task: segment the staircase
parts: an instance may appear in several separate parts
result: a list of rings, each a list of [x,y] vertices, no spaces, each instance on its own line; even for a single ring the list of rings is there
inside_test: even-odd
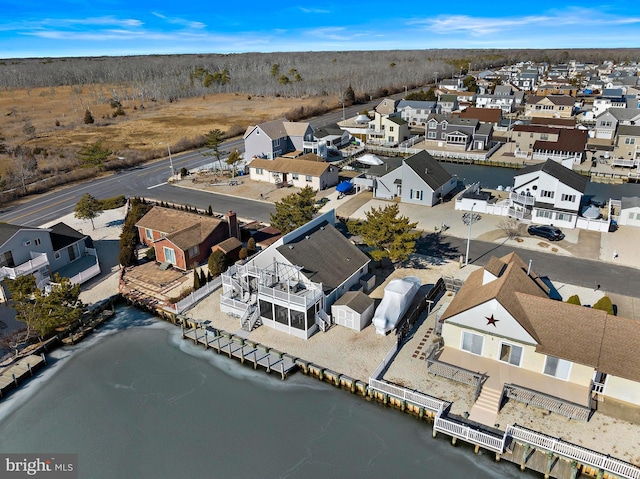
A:
[[[252,304],[247,309],[241,318],[241,328],[247,332],[251,332],[257,324],[257,320],[259,319],[259,310],[257,306]]]
[[[472,421],[492,427],[494,427],[496,422],[502,396],[502,390],[494,389],[485,385],[482,388],[481,393],[471,409],[468,420]]]

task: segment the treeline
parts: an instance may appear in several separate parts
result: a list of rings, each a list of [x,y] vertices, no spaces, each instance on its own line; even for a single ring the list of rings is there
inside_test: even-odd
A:
[[[562,62],[571,59],[598,63],[606,60],[621,61],[638,59],[640,49],[508,50],[496,50],[439,49],[435,50],[415,50],[264,53],[130,56],[118,57],[42,58],[0,60],[0,88],[21,88],[50,87],[65,85],[110,85],[108,89],[96,89],[97,100],[109,101],[115,97],[119,100],[168,100],[224,92],[271,96],[339,95],[350,84],[359,96],[376,98],[385,91],[398,91],[406,86],[410,89],[433,82],[436,72],[440,79],[459,73],[462,68],[477,70],[524,61]]]

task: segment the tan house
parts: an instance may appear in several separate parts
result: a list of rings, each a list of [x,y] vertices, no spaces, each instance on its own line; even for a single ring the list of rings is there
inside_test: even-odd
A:
[[[638,161],[640,161],[640,126],[635,126],[619,125],[617,131],[614,150],[614,157],[618,160],[627,160],[621,165],[630,166],[636,166]]]
[[[560,131],[558,128],[543,126],[521,125],[515,125],[510,134],[510,140],[513,144],[513,150],[517,156],[525,158],[530,157],[533,151],[533,147],[536,141],[557,141],[559,137]]]
[[[503,396],[573,418],[587,421],[596,403],[599,409],[619,405],[640,407],[640,357],[636,352],[640,346],[640,331],[636,321],[607,314],[603,311],[550,299],[548,287],[514,252],[501,258],[492,257],[485,267],[472,272],[441,318],[444,347],[428,358],[428,372],[455,379],[455,375],[476,378],[481,392],[470,412],[469,419],[491,426],[496,422]]]
[[[400,113],[395,113],[387,115],[383,115],[376,111],[374,119],[369,122],[367,133],[367,143],[376,144],[384,146],[395,146],[409,138],[409,127],[407,122],[402,118]]]
[[[525,106],[525,116],[530,117],[543,117],[570,118],[573,114],[575,99],[566,95],[557,95],[541,96],[533,95],[528,97]]]
[[[277,184],[288,184],[292,186],[302,188],[309,186],[317,190],[322,190],[338,184],[338,168],[326,162],[315,154],[308,154],[293,158],[286,158],[280,157],[273,160],[254,158],[249,165],[250,180]]]

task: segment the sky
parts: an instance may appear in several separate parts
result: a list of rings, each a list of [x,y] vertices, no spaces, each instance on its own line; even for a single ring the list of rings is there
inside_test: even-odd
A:
[[[208,53],[373,50],[446,48],[607,48],[640,46],[640,13],[629,0],[611,0],[605,3],[552,1],[522,2],[476,1],[412,2],[400,4],[378,0],[358,1],[316,0],[310,3],[291,0],[266,1],[250,0],[194,1],[190,2],[133,0],[0,0],[0,58]]]

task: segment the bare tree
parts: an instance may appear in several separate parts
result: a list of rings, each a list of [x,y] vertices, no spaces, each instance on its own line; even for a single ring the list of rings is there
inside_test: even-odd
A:
[[[520,223],[514,218],[510,218],[502,220],[497,224],[498,228],[504,232],[508,239],[512,240],[516,238],[520,237]]]

